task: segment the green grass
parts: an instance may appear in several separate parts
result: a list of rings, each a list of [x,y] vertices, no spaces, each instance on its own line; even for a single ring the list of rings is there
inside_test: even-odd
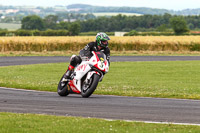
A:
[[[161,62],[112,62],[109,73],[104,76],[103,82],[99,83],[97,90],[94,92],[97,94],[101,94],[118,95],[127,96],[150,97],[175,98],[194,99],[200,99],[200,70],[199,72],[200,65],[200,61],[165,61]],[[4,87],[8,87],[30,89],[46,91],[56,91],[58,82],[63,74],[67,68],[68,64],[66,63],[58,63],[56,64],[44,64],[34,65],[18,66],[14,66],[0,67],[0,86]]]
[[[200,126],[179,125],[167,124],[148,124],[140,122],[127,122],[118,120],[114,121],[108,121],[100,119],[90,118],[89,119],[85,118],[75,117],[53,116],[44,115],[26,114],[1,113],[0,114],[0,132],[3,133],[16,133],[14,132],[21,133],[44,133],[48,132],[49,133],[65,133],[63,132],[72,133],[98,133],[110,133],[114,132],[125,133],[163,133],[163,132],[168,133],[187,133],[192,132],[196,133],[200,131]]]
[[[2,29],[15,30],[20,29],[21,28],[21,24],[7,23],[0,23],[0,28]]]

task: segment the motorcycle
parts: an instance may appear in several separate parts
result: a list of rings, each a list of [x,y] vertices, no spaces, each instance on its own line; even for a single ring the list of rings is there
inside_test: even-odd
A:
[[[59,82],[57,89],[57,93],[61,96],[66,96],[71,93],[81,94],[83,96],[81,97],[88,98],[94,92],[99,82],[101,82],[104,76],[109,70],[109,63],[106,58],[106,55],[101,51],[97,51],[99,52],[92,51],[92,55],[91,58],[82,58],[82,60],[81,64],[76,67],[75,67],[74,71],[71,75],[71,80],[65,81],[66,79],[62,77]]]

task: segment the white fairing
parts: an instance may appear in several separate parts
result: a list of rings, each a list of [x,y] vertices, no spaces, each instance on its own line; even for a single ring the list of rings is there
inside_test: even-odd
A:
[[[109,70],[109,65],[107,60],[104,62],[101,60],[98,61],[97,57],[98,58],[94,52],[93,53],[92,51],[93,55],[88,61],[82,61],[82,63],[76,67],[74,73],[75,71],[75,75],[74,78],[72,82],[75,87],[76,87],[79,92],[81,92],[81,80],[87,73],[87,75],[86,79],[90,79],[93,74],[97,74],[101,75],[98,72],[94,71],[90,71],[92,66],[93,66],[105,73],[107,73]],[[101,80],[103,78],[102,76]]]
[[[77,67],[75,69],[76,74],[74,78],[78,80],[80,80],[91,68],[87,63],[86,61],[82,61],[82,63]]]

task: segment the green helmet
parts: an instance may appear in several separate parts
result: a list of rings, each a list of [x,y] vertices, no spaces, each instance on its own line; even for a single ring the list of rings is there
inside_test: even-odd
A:
[[[97,33],[96,38],[97,45],[103,47],[107,47],[108,45],[108,40],[110,40],[110,39],[106,33],[100,32],[101,33]]]

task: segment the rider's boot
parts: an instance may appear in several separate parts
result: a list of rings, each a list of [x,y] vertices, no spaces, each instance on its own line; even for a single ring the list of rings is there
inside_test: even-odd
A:
[[[66,81],[71,80],[71,74],[72,74],[74,70],[74,66],[70,65],[69,64],[68,69],[64,75],[63,80]]]

